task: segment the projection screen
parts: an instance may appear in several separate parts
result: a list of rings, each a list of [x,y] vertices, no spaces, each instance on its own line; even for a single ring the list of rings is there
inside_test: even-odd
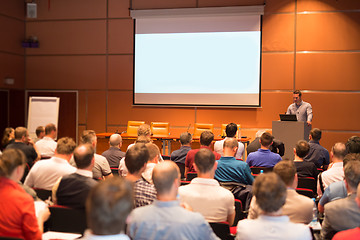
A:
[[[131,13],[135,21],[134,72],[133,105],[202,106],[260,107],[261,71],[261,11],[250,11],[241,7],[233,7],[231,8],[213,8],[188,10],[184,14],[184,9],[152,10],[138,10]]]

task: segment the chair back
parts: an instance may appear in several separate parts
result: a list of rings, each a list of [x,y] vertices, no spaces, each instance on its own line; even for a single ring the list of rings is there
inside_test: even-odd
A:
[[[230,228],[228,224],[229,223],[224,223],[221,222],[217,223],[209,223],[214,233],[222,240],[233,240],[234,238],[234,237],[230,235]]]
[[[49,231],[65,232],[74,233],[78,233],[83,234],[83,233],[87,227],[86,220],[85,210],[81,210],[69,208],[64,206],[54,205],[49,207],[51,214],[47,222],[46,221],[46,225]]]
[[[176,164],[179,168],[181,175],[181,179],[184,179],[185,178],[184,174],[185,170],[185,164],[184,163],[176,162],[175,161]]]
[[[235,199],[234,206],[235,204],[235,215],[234,222],[232,226],[237,226],[238,221],[239,221],[245,218],[245,213],[243,212],[243,208],[242,203],[239,199]]]
[[[186,181],[190,181],[195,178],[197,177],[197,173],[195,172],[188,172],[186,177]]]
[[[195,122],[194,131],[193,138],[200,138],[201,133],[204,131],[209,131],[213,132],[214,127],[213,124],[196,123]]]
[[[312,190],[310,189],[300,188],[296,188],[296,191],[298,194],[306,196],[310,198],[315,198],[316,196]]]
[[[261,170],[263,170],[263,173],[272,172],[273,168],[261,167],[250,167],[252,174],[252,175],[256,176],[260,174]]]
[[[167,155],[162,155],[162,159],[165,160],[171,160],[171,156]]]
[[[298,177],[298,184],[297,188],[301,188],[308,189],[312,190],[315,195],[317,192],[317,180],[315,178],[311,177]]]
[[[222,137],[226,137],[226,126],[229,124],[222,124],[221,127],[221,135]],[[241,124],[237,124],[237,127],[238,129],[236,133],[236,135],[239,139],[241,136]]]
[[[151,132],[152,132],[154,136],[168,136],[169,134],[169,122],[151,122]]]
[[[8,237],[4,236],[0,236],[0,240],[24,240],[22,238]]]
[[[132,136],[137,137],[137,131],[140,125],[145,124],[145,122],[143,121],[128,121],[127,130],[127,134],[128,136]]]
[[[114,176],[119,176],[119,169],[118,168],[110,167],[111,171]]]
[[[52,192],[51,190],[47,190],[38,188],[34,188],[34,190],[36,193],[38,198],[39,198],[44,201],[49,199],[49,196],[51,200]]]

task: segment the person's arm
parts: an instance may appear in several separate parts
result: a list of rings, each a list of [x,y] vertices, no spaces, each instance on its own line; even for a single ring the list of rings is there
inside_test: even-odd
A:
[[[246,180],[247,183],[245,184],[251,185],[252,185],[252,184],[254,180],[253,176],[251,175],[251,171],[249,166],[247,165],[245,170]]]
[[[307,121],[308,125],[311,125],[313,117],[312,107],[311,104],[308,104],[307,109],[306,107],[307,117]]]
[[[290,104],[288,108],[287,109],[286,115],[287,114],[291,114],[291,108],[292,104]]]
[[[112,178],[113,176],[112,172],[111,171],[110,166],[107,160],[106,159],[105,157],[102,162],[101,167],[102,175],[103,175],[105,179]]]
[[[280,141],[277,141],[277,146],[276,146],[278,150],[278,154],[281,156],[284,156],[285,150],[284,143]]]
[[[258,218],[259,214],[259,210],[260,210],[257,205],[256,202],[256,198],[257,197],[253,196],[250,203],[249,211],[248,216],[247,218],[250,219],[254,219]]]
[[[234,211],[233,213],[227,216],[227,222],[228,222],[230,227],[233,225],[236,213]]]
[[[56,206],[57,202],[57,191],[59,187],[62,177],[60,177],[56,182],[53,187],[52,190],[52,201]]]

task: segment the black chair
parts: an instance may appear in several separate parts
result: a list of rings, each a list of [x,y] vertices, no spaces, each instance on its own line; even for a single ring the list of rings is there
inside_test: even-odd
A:
[[[188,172],[187,174],[186,181],[190,181],[195,178],[197,177],[197,173],[195,172]]]
[[[311,177],[298,177],[298,184],[297,188],[300,188],[311,189],[316,196],[317,193],[317,180],[315,178]]]
[[[296,192],[302,195],[306,196],[310,198],[314,198],[316,197],[314,193],[311,189],[300,188],[296,188]]]
[[[2,236],[1,238],[0,236],[0,240],[24,240],[22,238],[8,237]]]
[[[181,175],[181,179],[184,179],[185,178],[184,174],[185,170],[185,164],[184,163],[176,162],[175,162],[179,168]]]
[[[166,155],[162,155],[163,160],[171,160],[171,156]]]
[[[48,220],[45,224],[47,230],[52,231],[63,232],[76,233],[83,234],[86,228],[87,228],[85,210],[74,209],[58,205],[54,205],[49,207],[51,214]]]
[[[224,223],[220,222],[222,223],[209,223],[211,227],[214,232],[220,239],[225,240],[233,240],[234,238],[230,233],[230,229],[228,223]]]
[[[181,180],[180,183],[181,181],[181,186],[183,186],[188,184],[192,181]]]
[[[47,190],[38,188],[34,188],[35,191],[38,197],[39,198],[44,201],[49,199],[49,197],[51,201],[52,192],[51,190]]]
[[[245,212],[244,214],[242,203],[239,199],[235,199],[235,216],[234,221],[232,226],[237,226],[238,221],[239,221],[245,218],[246,216]]]
[[[261,172],[262,169],[263,173],[272,172],[273,170],[273,168],[263,167],[250,167],[252,174],[255,176],[259,175]]]

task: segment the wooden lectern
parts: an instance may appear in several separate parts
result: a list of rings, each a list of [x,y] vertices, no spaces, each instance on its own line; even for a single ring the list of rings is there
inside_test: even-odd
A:
[[[285,153],[283,157],[281,158],[286,159],[294,159],[294,155],[293,150],[295,147],[296,143],[300,140],[304,140],[309,141],[309,134],[311,129],[311,125],[309,126],[308,127],[307,122],[297,121],[273,121],[272,124],[272,133],[275,138],[283,142],[285,146]]]

